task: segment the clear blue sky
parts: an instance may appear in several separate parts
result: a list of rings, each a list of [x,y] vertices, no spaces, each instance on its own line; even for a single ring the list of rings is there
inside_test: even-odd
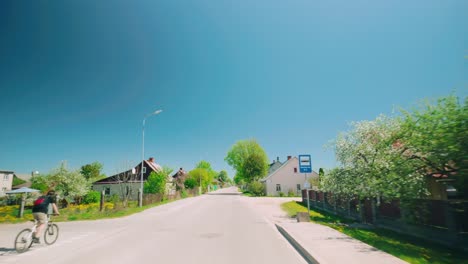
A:
[[[468,88],[468,0],[385,1],[247,0],[70,1],[7,1],[0,2],[0,149],[0,168],[27,174],[34,170],[46,173],[66,159],[69,167],[76,169],[85,164],[98,161],[104,164],[104,172],[111,175],[128,163],[139,163],[141,158],[143,116],[157,109],[163,109],[162,113],[146,120],[145,157],[154,156],[159,164],[190,169],[201,159],[209,161],[215,170],[227,169],[232,178],[232,170],[224,161],[227,151],[237,140],[255,138],[262,145],[271,160],[279,156],[282,161],[288,155],[311,154],[314,168],[323,167],[329,168],[335,165],[334,153],[322,147],[348,127],[348,122],[373,119],[381,113],[390,114],[394,106],[408,107],[422,98],[434,98],[454,93],[466,97]]]

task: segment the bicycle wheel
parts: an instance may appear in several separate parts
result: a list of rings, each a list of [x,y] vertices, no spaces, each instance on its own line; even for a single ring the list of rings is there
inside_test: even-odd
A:
[[[32,244],[32,230],[28,228],[21,231],[17,236],[15,240],[15,249],[18,253],[22,253],[28,250],[29,248]]]
[[[45,243],[48,245],[55,243],[58,237],[59,231],[59,229],[57,225],[52,223],[48,225],[45,231],[44,238]]]

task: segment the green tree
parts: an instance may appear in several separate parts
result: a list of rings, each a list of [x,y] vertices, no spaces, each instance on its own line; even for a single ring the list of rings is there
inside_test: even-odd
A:
[[[229,184],[230,177],[229,179],[227,172],[224,170],[222,170],[217,176],[216,178],[220,181],[223,186],[226,184]]]
[[[239,182],[241,178],[247,183],[266,175],[268,168],[268,158],[265,152],[261,146],[253,139],[248,140],[241,140],[235,143],[228,152],[225,160],[229,165],[233,167],[236,172],[235,178],[233,178]]]
[[[103,166],[102,164],[96,161],[90,164],[83,165],[81,168],[80,172],[86,179],[91,181],[92,182],[93,182],[106,177],[105,175],[101,173]]]
[[[192,189],[196,187],[197,185],[197,183],[195,179],[190,177],[186,179],[185,178],[184,185],[186,189]]]
[[[36,174],[32,176],[30,182],[31,180],[31,188],[35,189],[40,190],[41,193],[45,193],[48,191],[49,187],[47,179],[45,175]]]
[[[153,172],[150,173],[148,179],[144,184],[144,193],[155,194],[161,194],[164,196],[166,193],[166,187],[168,176],[164,171]]]
[[[427,100],[412,111],[408,111],[402,110],[404,116],[402,126],[402,132],[399,136],[399,147],[402,154],[408,158],[417,161],[417,169],[421,170],[428,176],[446,177],[456,179],[455,184],[458,190],[466,197],[468,197],[468,98],[465,98],[464,103],[460,103],[458,97],[451,95],[446,97],[440,98],[434,103]]]
[[[243,168],[243,177],[248,183],[254,182],[259,180],[267,174],[268,170],[268,163],[265,158],[267,156],[260,153],[251,153],[247,158],[244,163]]]
[[[15,174],[13,178],[12,186],[16,186],[22,184],[26,182],[25,180],[18,178]]]
[[[211,164],[207,161],[203,160],[196,164],[195,168],[204,169],[208,172],[208,175],[210,179],[210,181],[214,179],[218,173],[212,169]]]
[[[203,168],[197,168],[189,172],[189,177],[193,179],[196,183],[196,186],[201,186],[204,190],[211,182],[211,180],[209,174],[207,170]]]

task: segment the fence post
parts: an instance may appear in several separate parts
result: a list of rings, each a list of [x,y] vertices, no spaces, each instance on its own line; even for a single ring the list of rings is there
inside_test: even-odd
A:
[[[374,225],[376,222],[376,205],[375,198],[372,198],[371,201],[371,205],[372,221]]]
[[[102,212],[104,207],[104,203],[105,191],[103,190],[101,191],[100,202],[100,211]]]

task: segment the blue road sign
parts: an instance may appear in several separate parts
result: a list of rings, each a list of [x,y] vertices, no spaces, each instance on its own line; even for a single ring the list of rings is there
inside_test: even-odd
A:
[[[300,173],[311,173],[312,171],[311,155],[299,155],[299,163]]]

